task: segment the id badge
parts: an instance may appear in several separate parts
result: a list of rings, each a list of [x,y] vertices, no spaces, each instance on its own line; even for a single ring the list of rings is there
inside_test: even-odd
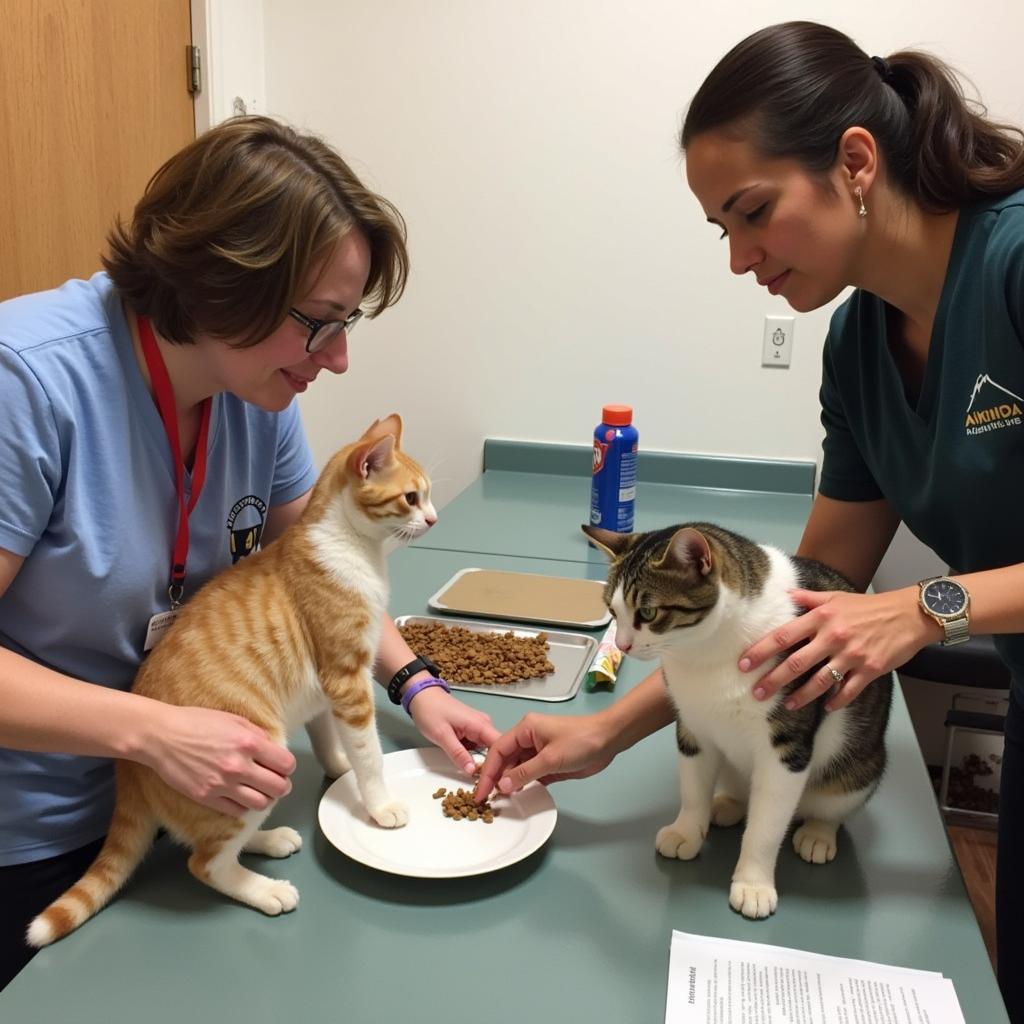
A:
[[[149,621],[144,646],[144,654],[155,646],[171,626],[177,617],[178,610],[174,609],[153,615]]]

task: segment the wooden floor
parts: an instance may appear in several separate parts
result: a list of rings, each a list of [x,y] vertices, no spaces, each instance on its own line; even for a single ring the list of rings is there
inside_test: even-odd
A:
[[[995,933],[995,901],[994,892],[996,860],[996,834],[994,830],[950,824],[946,828],[959,866],[994,969],[996,948]]]

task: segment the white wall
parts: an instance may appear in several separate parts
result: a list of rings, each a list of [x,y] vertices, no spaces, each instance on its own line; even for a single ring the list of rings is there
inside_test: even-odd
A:
[[[190,0],[192,32],[192,45],[201,49],[202,86],[195,98],[196,130],[197,134],[235,114],[256,114],[265,112],[264,15],[262,0]]]
[[[991,0],[981,20],[954,2],[737,2],[724,10],[670,0],[521,0],[516,4],[486,0],[338,2],[334,0],[263,0],[267,111],[322,134],[338,147],[368,183],[396,202],[407,220],[414,273],[400,305],[354,333],[348,376],[318,383],[301,402],[319,460],[377,416],[398,408],[407,420],[408,447],[436,468],[441,504],[478,475],[483,437],[501,436],[586,443],[604,402],[633,403],[643,448],[817,459],[820,446],[817,393],[827,309],[798,317],[791,369],[760,368],[762,317],[789,311],[784,302],[728,272],[726,249],[684,185],[675,138],[688,100],[715,61],[742,36],[768,23],[801,16],[830,21],[877,54],[914,44],[943,54],[971,77],[995,114],[1024,123],[1019,67],[1024,7],[1018,0]]]

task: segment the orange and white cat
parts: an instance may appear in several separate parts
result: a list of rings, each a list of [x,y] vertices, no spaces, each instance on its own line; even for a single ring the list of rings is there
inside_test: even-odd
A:
[[[239,714],[264,729],[270,738],[283,746],[291,729],[305,723],[316,755],[329,777],[353,769],[364,804],[378,825],[394,829],[407,823],[407,808],[389,797],[382,774],[382,752],[375,725],[372,668],[388,596],[385,549],[388,539],[412,540],[436,522],[428,478],[418,464],[400,450],[401,418],[395,414],[373,424],[358,441],[337,452],[320,476],[302,516],[277,541],[214,577],[183,609],[171,630],[143,663],[132,691],[172,704],[214,708]],[[107,841],[84,877],[31,922],[26,940],[39,948],[65,935],[99,911],[130,877],[161,826],[193,851],[187,865],[194,876],[223,893],[273,916],[296,908],[300,895],[289,882],[265,877],[238,864],[241,851],[285,858],[300,848],[300,834],[288,827],[259,830],[274,805],[236,817],[199,805],[165,783],[152,769],[131,761],[116,762],[116,803]]]

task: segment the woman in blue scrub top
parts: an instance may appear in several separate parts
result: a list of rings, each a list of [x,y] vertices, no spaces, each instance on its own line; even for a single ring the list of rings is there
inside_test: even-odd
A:
[[[213,574],[276,537],[302,513],[316,474],[294,399],[323,371],[338,375],[348,369],[347,336],[364,310],[373,317],[401,297],[408,266],[403,219],[387,201],[367,190],[335,151],[321,141],[266,118],[238,118],[214,127],[169,160],[152,179],[129,224],[114,227],[104,273],[0,304],[0,908],[0,989],[30,957],[23,935],[30,919],[80,876],[103,840],[113,805],[112,757],[139,760],[191,798],[231,813],[260,808],[288,792],[295,758],[244,718],[214,710],[168,706],[128,692],[153,630],[166,617],[172,544],[177,536],[179,497],[168,431],[158,414],[138,327],[149,323],[169,375],[185,472],[181,490],[194,488],[185,564],[184,599]],[[423,734],[444,749],[459,768],[473,770],[467,747],[485,745],[498,736],[489,719],[433,684],[418,691],[408,710]],[[385,619],[376,669],[393,698],[432,675]]]
[[[797,553],[827,562],[866,590],[901,520],[951,567],[947,577],[880,594],[797,594],[809,611],[745,651],[739,667],[751,673],[754,698],[765,700],[816,663],[825,667],[789,698],[796,707],[821,698],[831,710],[846,705],[877,677],[903,664],[928,643],[958,643],[972,634],[991,634],[1013,677],[1000,791],[997,905],[999,980],[1012,1020],[1024,1021],[1024,669],[1024,219],[1024,150],[1020,131],[994,124],[966,103],[956,77],[938,59],[915,51],[872,58],[841,33],[816,23],[798,22],[772,26],[740,42],[711,72],[690,104],[681,135],[689,186],[725,242],[732,272],[749,275],[800,312],[820,308],[851,286],[856,290],[835,312],[825,346],[821,403],[825,434],[822,482]],[[605,712],[577,720],[530,715],[493,746],[478,789],[515,790],[531,779],[578,777],[598,771],[627,746],[674,719],[657,673]],[[766,671],[772,659],[802,640],[807,644]]]

